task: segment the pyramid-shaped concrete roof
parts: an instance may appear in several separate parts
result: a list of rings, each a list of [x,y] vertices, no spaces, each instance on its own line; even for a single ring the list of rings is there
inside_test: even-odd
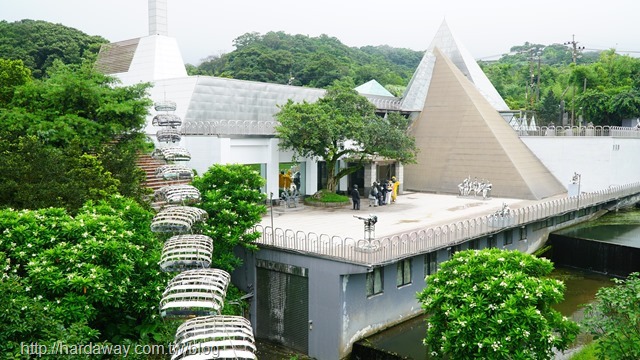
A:
[[[365,95],[370,95],[385,96],[394,97],[391,93],[379,83],[375,80],[371,80],[355,88],[358,93]]]
[[[468,50],[457,40],[447,25],[446,21],[443,21],[414,74],[407,88],[403,97],[402,109],[406,111],[419,111],[423,108],[425,99],[431,82],[431,78],[435,59],[433,52],[434,48],[439,48],[442,53],[449,58],[462,73],[475,85],[478,90],[493,107],[495,110],[502,111],[509,110],[508,106],[491,83]]]
[[[526,199],[540,199],[556,195],[566,191],[560,183],[528,148],[483,95],[446,55],[436,47],[432,50],[433,60],[433,69],[429,88],[422,111],[412,125],[411,131],[420,149],[417,158],[417,164],[407,164],[404,169],[405,189],[441,193],[457,193],[459,183],[469,176],[489,180],[493,185],[492,196]]]

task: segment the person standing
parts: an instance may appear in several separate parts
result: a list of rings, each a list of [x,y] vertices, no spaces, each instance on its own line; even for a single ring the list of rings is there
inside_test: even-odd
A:
[[[385,199],[385,203],[387,204],[392,204],[393,184],[391,180],[386,180],[385,183],[386,188]]]
[[[377,183],[378,197],[378,203],[380,206],[385,205],[386,205],[385,200],[385,196],[386,188],[385,184],[381,181],[378,181]]]
[[[351,192],[351,196],[353,204],[353,210],[360,210],[360,196],[357,185],[354,185],[352,190]]]
[[[374,207],[378,206],[378,196],[377,183],[373,181],[368,198],[369,200],[369,206],[370,208],[373,204]]]
[[[394,175],[391,180],[393,184],[392,189],[392,202],[395,202],[398,195],[398,191],[399,189],[400,183],[396,178]]]

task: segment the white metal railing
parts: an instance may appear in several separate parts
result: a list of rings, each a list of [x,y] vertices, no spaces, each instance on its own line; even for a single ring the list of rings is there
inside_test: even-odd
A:
[[[180,130],[182,135],[275,135],[275,128],[278,124],[278,122],[274,120],[263,121],[245,120],[219,120],[215,121],[186,121]]]
[[[579,136],[588,137],[593,136],[616,137],[623,137],[640,138],[640,128],[636,127],[603,126],[535,126],[533,127],[524,127],[514,130],[521,136]]]
[[[371,241],[359,240],[293,230],[274,229],[269,226],[256,225],[253,231],[261,232],[262,236],[256,242],[260,245],[273,247],[367,265],[386,263],[420,253],[425,253],[497,232],[503,228],[516,227],[572,211],[605,203],[640,193],[640,183],[633,183],[571,197],[544,201],[518,209],[511,209],[512,217],[497,228],[490,214],[474,218],[460,220],[453,223],[399,234]]]

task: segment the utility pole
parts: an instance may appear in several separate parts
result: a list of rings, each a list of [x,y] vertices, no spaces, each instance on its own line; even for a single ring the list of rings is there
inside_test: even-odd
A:
[[[575,41],[575,35],[572,35],[572,41],[563,43],[566,47],[570,45],[572,49],[572,61],[574,65],[575,66],[577,62],[577,59],[579,55],[579,52],[585,49],[585,47],[583,46],[577,46],[578,42]],[[572,104],[571,123],[572,128],[574,124],[575,106],[575,84],[573,84],[572,91]]]
[[[526,90],[525,95],[526,103],[525,112],[528,110],[535,110],[535,105],[539,98],[540,78],[540,67],[542,48],[538,47],[533,47],[526,50],[527,55],[529,64],[529,81],[526,86]],[[537,76],[535,69],[535,62],[537,58]],[[526,53],[523,50],[521,53]]]

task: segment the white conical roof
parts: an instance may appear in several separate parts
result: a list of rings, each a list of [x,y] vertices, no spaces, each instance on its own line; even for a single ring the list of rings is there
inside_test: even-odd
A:
[[[411,80],[403,97],[402,109],[406,111],[422,111],[430,84],[435,60],[433,53],[434,48],[437,47],[441,51],[443,55],[449,58],[454,64],[476,87],[483,96],[496,110],[501,111],[509,110],[508,106],[491,83],[472,56],[454,36],[444,20],[421,61]]]
[[[359,94],[368,95],[386,96],[393,97],[391,93],[379,83],[375,80],[371,80],[367,82],[355,88],[355,89]]]

